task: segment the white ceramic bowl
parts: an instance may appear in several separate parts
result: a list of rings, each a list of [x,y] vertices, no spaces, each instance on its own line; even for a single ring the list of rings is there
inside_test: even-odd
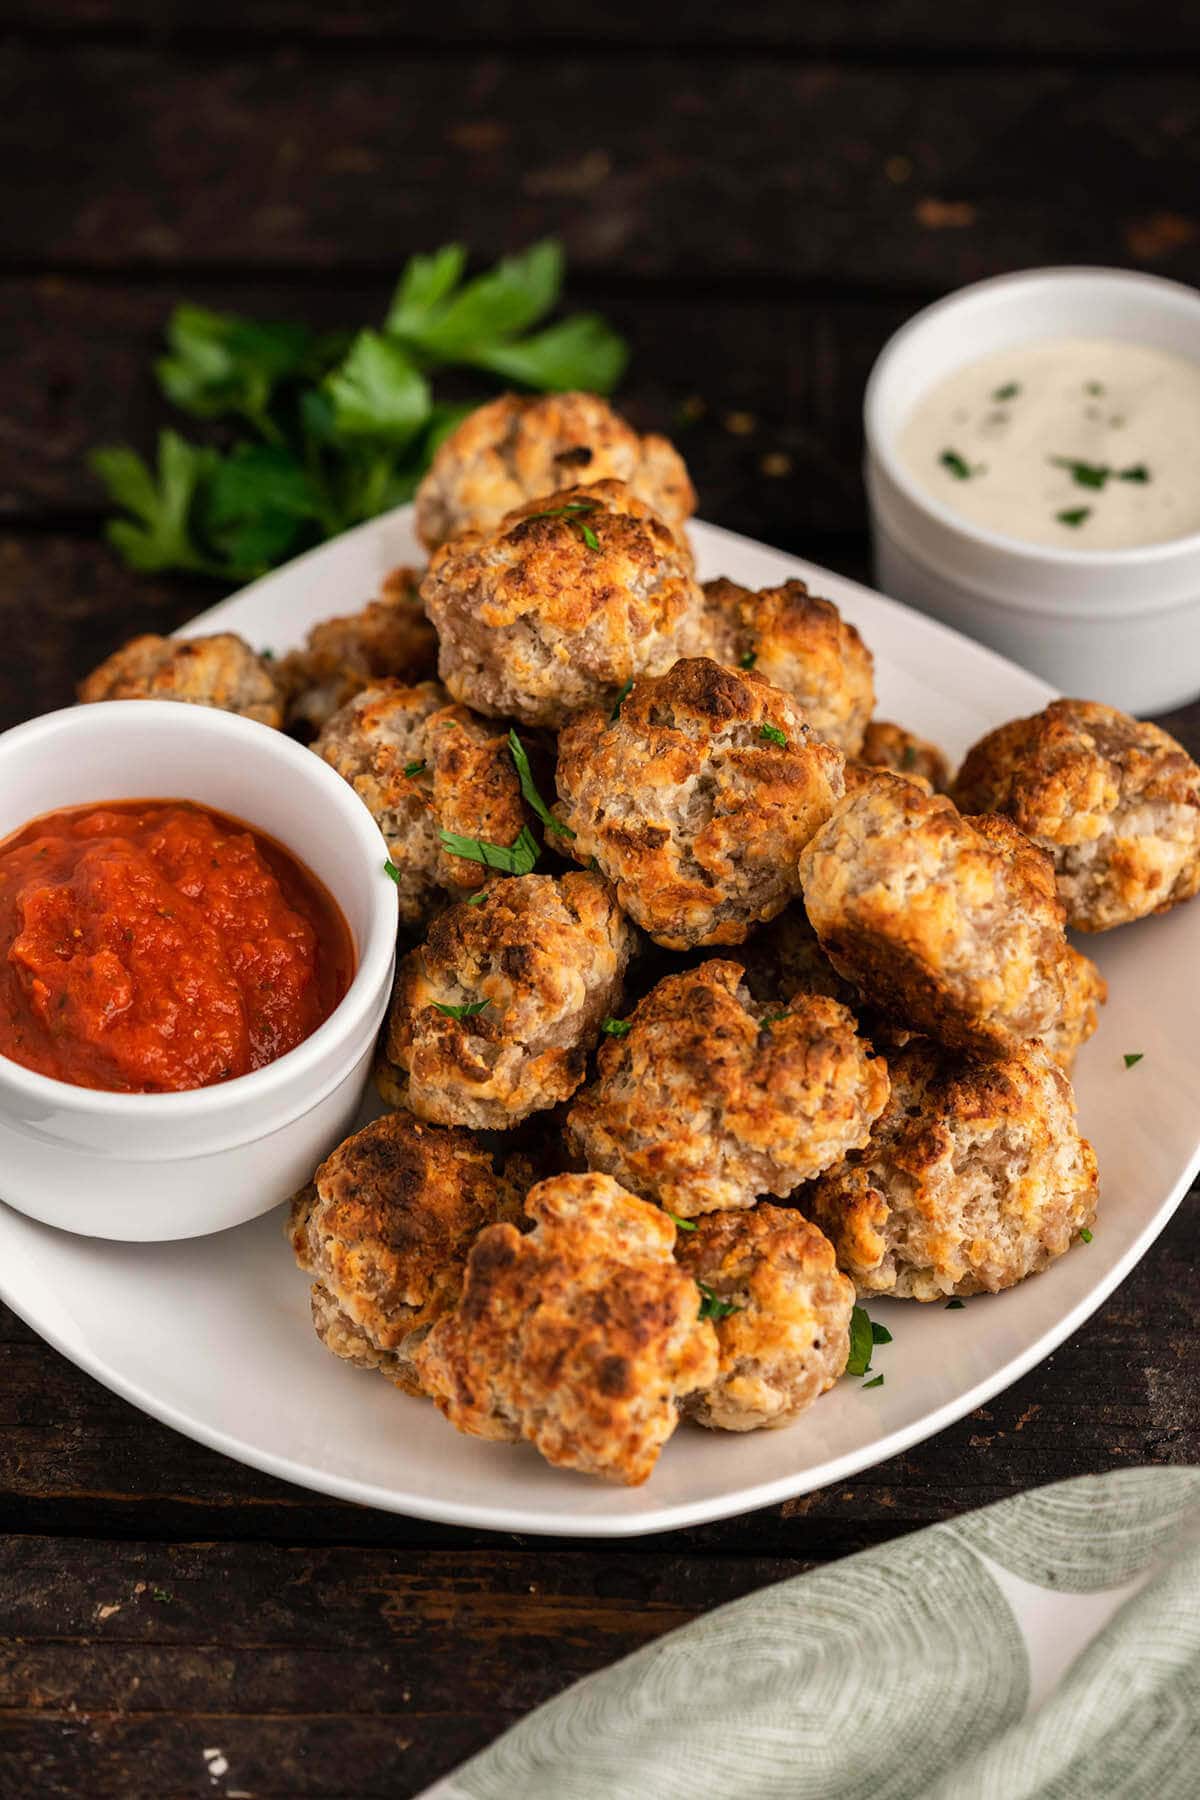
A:
[[[316,1165],[347,1130],[360,1104],[389,992],[397,933],[397,894],[383,869],[387,848],[371,816],[354,793],[322,760],[275,730],[217,710],[171,702],[139,701],[88,705],[47,715],[0,735],[0,840],[48,811],[117,799],[189,799],[235,816],[283,843],[324,882],[341,909],[354,939],[358,963],[350,988],[330,1017],[297,1048],[258,1071],[220,1085],[179,1093],[134,1096],[79,1088],[38,1074],[0,1056],[0,1167],[5,1201],[43,1221],[88,1236],[149,1241],[197,1236],[237,1225],[270,1209],[309,1179]]]
[[[917,401],[929,388],[968,362],[1023,343],[1063,336],[1120,338],[1200,360],[1200,292],[1156,277],[1113,270],[1063,267],[1008,275],[965,288],[919,313],[888,341],[874,367],[865,394],[866,477],[878,587],[996,648],[1068,693],[1146,715],[1183,704],[1200,692],[1200,534],[1123,550],[1091,551],[1028,544],[961,519],[913,480],[894,453],[898,434]]]

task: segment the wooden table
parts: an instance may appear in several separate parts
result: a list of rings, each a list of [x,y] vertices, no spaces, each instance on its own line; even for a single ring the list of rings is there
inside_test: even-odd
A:
[[[348,324],[379,314],[403,255],[458,235],[483,259],[554,230],[570,249],[573,301],[601,306],[638,350],[623,399],[635,420],[674,431],[694,470],[705,516],[859,576],[866,573],[858,407],[865,373],[884,338],[915,307],[957,284],[1015,266],[1064,261],[1125,264],[1200,282],[1200,12],[1149,0],[953,9],[916,0],[690,7],[681,46],[665,9],[618,0],[562,6],[450,0],[419,16],[377,0],[320,8],[300,0],[9,0],[1,49],[0,165],[9,171],[0,262],[0,630],[0,725],[69,701],[74,678],[130,633],[174,626],[215,596],[191,582],[134,578],[98,542],[99,497],[82,464],[89,445],[126,437],[145,443],[162,417],[148,372],[163,317],[176,299]],[[1086,1327],[1017,1387],[937,1439],[850,1484],[741,1520],[618,1548],[492,1537],[361,1511],[269,1481],[169,1433],[95,1385],[0,1310],[0,1794],[95,1796],[408,1796],[565,1684],[727,1598],[967,1508],[1070,1473],[1200,1457],[1200,1361],[1193,1306],[1200,1214],[1193,1194],[1137,1271]],[[1200,707],[1171,722],[1200,751]]]

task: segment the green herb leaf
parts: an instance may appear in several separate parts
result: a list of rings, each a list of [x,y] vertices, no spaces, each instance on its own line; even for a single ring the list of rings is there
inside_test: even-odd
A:
[[[411,779],[423,773],[427,767],[427,763],[424,759],[423,760],[411,761],[404,766],[403,773],[405,777]]]
[[[945,1310],[959,1310],[964,1308],[965,1303],[961,1298],[955,1297],[947,1301]]]
[[[401,877],[401,872],[397,865],[389,858],[383,863],[383,869],[386,875],[396,883],[399,884]]]
[[[782,730],[773,724],[765,723],[760,726],[760,737],[782,747],[788,747],[788,738]]]
[[[722,1300],[711,1287],[702,1282],[696,1282],[702,1297],[698,1315],[700,1319],[720,1320],[743,1310],[742,1306]]]
[[[1126,1069],[1132,1068],[1143,1059],[1144,1053],[1124,1053],[1123,1059]]]
[[[470,895],[464,903],[469,906],[476,906],[482,903],[487,897],[488,890],[483,888]]]
[[[235,413],[251,421],[269,441],[279,441],[279,431],[268,411],[278,383],[310,373],[316,341],[313,334],[302,325],[252,321],[182,303],[172,311],[166,330],[169,354],[156,362],[156,373],[164,395],[183,411],[195,417],[212,418]]]
[[[198,511],[206,538],[221,555],[230,573],[248,578],[263,573],[298,550],[310,524],[322,517],[322,501],[309,475],[287,447],[269,444],[240,444],[214,467]]]
[[[375,331],[365,330],[358,334],[342,364],[325,379],[324,390],[333,405],[333,429],[339,435],[353,439],[368,438],[399,447],[408,445],[430,418],[431,398],[428,384],[400,345]]]
[[[540,849],[528,826],[524,826],[511,847],[499,846],[483,840],[467,838],[443,829],[439,835],[441,845],[447,852],[511,874],[522,875],[530,873],[539,859]]]
[[[620,715],[622,705],[634,686],[633,678],[629,678],[622,686],[616,698],[610,717],[610,722],[616,721]]]
[[[1056,519],[1065,525],[1075,528],[1081,525],[1091,516],[1092,508],[1088,507],[1062,510],[1056,513]]]
[[[757,652],[753,651],[747,651],[739,660],[739,665],[742,669],[749,670],[754,668],[757,660]]]
[[[1093,1240],[1093,1234],[1091,1230],[1085,1227],[1081,1227],[1078,1234],[1084,1243],[1090,1244]]]
[[[850,1327],[850,1348],[845,1373],[854,1376],[863,1376],[869,1372],[873,1345],[872,1323],[864,1308],[853,1306]]]
[[[627,1036],[633,1028],[631,1022],[613,1017],[608,1017],[603,1021],[601,1029],[603,1033],[609,1036],[620,1038]]]
[[[421,307],[414,307],[411,289],[405,294],[406,274],[385,326],[390,336],[404,338],[430,358],[442,361],[473,361],[493,346],[528,329],[552,309],[560,293],[564,264],[563,250],[557,240],[547,239],[516,255],[503,259],[494,269],[453,290],[455,284],[447,282],[452,266],[449,250],[438,253],[447,260],[436,272],[422,273]],[[440,283],[446,284],[442,295],[432,304],[428,296]]]
[[[1123,481],[1143,484],[1148,483],[1151,478],[1146,464],[1137,464],[1117,472],[1117,478]]]
[[[893,1342],[893,1336],[887,1328],[872,1320],[871,1327],[873,1345],[880,1345],[887,1344]]]
[[[485,1010],[491,1003],[488,998],[482,1001],[455,1005],[436,1002],[432,1002],[433,1007],[445,1016],[458,1021],[477,1016]]]
[[[1002,402],[1010,400],[1018,396],[1021,390],[1020,385],[1016,382],[1011,381],[993,390],[991,398],[996,402]]]
[[[1099,396],[1103,394],[1105,390],[1103,384],[1097,381],[1091,381],[1085,384],[1085,392],[1093,396]]]
[[[606,394],[615,389],[628,361],[627,343],[595,314],[577,314],[567,318],[533,335],[514,341],[477,347],[469,358],[475,365],[509,380],[537,389],[562,391],[580,389]]]
[[[159,435],[157,469],[153,472],[133,450],[120,446],[95,450],[89,459],[91,468],[108,490],[110,498],[132,517],[112,520],[105,531],[109,541],[132,567],[147,573],[173,569],[213,572],[213,566],[197,542],[192,527],[192,514],[198,495],[203,492],[220,461],[216,451],[189,444],[173,431],[165,430]]]
[[[871,1379],[864,1382],[863,1385],[864,1389],[874,1388],[883,1385],[885,1379],[884,1375],[881,1373]]]
[[[599,540],[595,532],[582,516],[596,510],[599,503],[593,500],[578,500],[564,503],[560,506],[527,515],[527,522],[546,519],[564,519],[577,530],[585,545],[592,551],[598,551],[600,547]]]
[[[451,243],[428,255],[417,254],[410,258],[401,275],[383,328],[390,336],[418,335],[459,284],[465,271],[467,252],[463,245]]]
[[[917,753],[915,747],[911,744],[906,744],[901,757],[901,768],[906,771],[915,767],[917,760]]]
[[[668,1209],[664,1209],[678,1230],[686,1232],[694,1232],[698,1229],[695,1221],[683,1218]]]
[[[508,736],[508,747],[519,778],[522,795],[527,803],[547,828],[566,838],[573,838],[576,834],[572,829],[556,819],[540,795],[533,778],[528,756],[519,735],[514,728],[510,728]]]
[[[956,451],[952,449],[944,449],[939,458],[939,463],[958,479],[963,480],[969,479],[973,472],[967,461]]]
[[[1082,460],[1059,456],[1053,456],[1047,459],[1051,465],[1067,470],[1071,475],[1073,482],[1077,485],[1096,490],[1102,489],[1113,472],[1107,465],[1094,465]]]
[[[760,1029],[766,1028],[790,1016],[790,1009],[784,1009],[784,1010],[765,1015],[759,1020]]]

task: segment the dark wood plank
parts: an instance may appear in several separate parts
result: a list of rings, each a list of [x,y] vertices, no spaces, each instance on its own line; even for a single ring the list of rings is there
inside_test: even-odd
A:
[[[1189,1199],[1139,1267],[1087,1325],[1030,1376],[937,1438],[846,1483],[768,1511],[648,1541],[655,1548],[798,1555],[820,1561],[1065,1475],[1148,1462],[1188,1461],[1200,1439],[1200,1342],[1191,1327],[1189,1293],[1200,1246],[1200,1190]],[[202,1449],[137,1413],[18,1327],[0,1330],[0,1531],[261,1539],[283,1542],[503,1546],[506,1540],[361,1510],[286,1487]],[[6,1593],[0,1581],[0,1619],[6,1614]],[[605,1558],[624,1553],[609,1544]]]
[[[1200,272],[1200,137],[1193,131],[1194,77],[1185,70],[874,69],[639,54],[493,54],[468,62],[399,50],[394,55],[346,56],[325,47],[199,57],[136,49],[9,47],[2,58],[8,102],[0,119],[0,158],[23,175],[5,215],[5,266],[246,268],[390,272],[404,250],[438,243],[450,228],[487,257],[552,229],[564,235],[577,269],[672,281],[695,302],[698,340],[712,287],[754,278],[926,294],[1018,264],[1074,260],[1145,263],[1194,280]]]
[[[1189,7],[1121,0],[1102,5],[1073,0],[1040,5],[1023,0],[1004,7],[948,7],[925,0],[812,0],[802,8],[775,0],[743,0],[738,6],[648,7],[631,0],[585,0],[566,9],[552,0],[453,0],[423,17],[383,0],[350,0],[349,4],[315,9],[307,0],[210,0],[11,0],[5,11],[10,26],[35,27],[41,32],[86,30],[110,36],[143,32],[158,42],[217,35],[380,44],[421,42],[458,47],[494,43],[710,46],[717,51],[761,49],[779,53],[936,57],[997,54],[1076,56],[1147,54],[1160,57],[1200,47],[1200,20]]]

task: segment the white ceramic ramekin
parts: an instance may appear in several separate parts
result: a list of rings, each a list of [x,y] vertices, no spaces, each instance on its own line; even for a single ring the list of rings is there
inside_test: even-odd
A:
[[[132,1096],[79,1088],[36,1074],[0,1056],[0,1199],[49,1224],[97,1237],[149,1241],[202,1235],[236,1225],[269,1209],[301,1186],[351,1123],[362,1097],[390,987],[397,932],[397,895],[383,868],[387,849],[374,821],[353,791],[322,760],[275,730],[217,710],[171,702],[139,701],[95,704],[46,715],[0,736],[0,840],[47,811],[117,799],[189,799],[242,819],[284,844],[324,882],[343,912],[355,941],[358,968],[337,1010],[309,1038],[273,1064],[227,1083],[182,1093]]]
[[[915,403],[934,384],[968,362],[1017,344],[1057,337],[1103,337],[1129,340],[1200,360],[1200,293],[1176,283],[1126,271],[1064,267],[1008,275],[965,288],[919,313],[888,341],[874,367],[865,394],[866,482],[871,515],[877,585],[885,592],[939,618],[1033,670],[1072,696],[1100,700],[1143,715],[1181,705],[1200,692],[1200,534],[1125,550],[1089,551],[1027,544],[966,521],[919,487],[894,454],[898,434]]]

